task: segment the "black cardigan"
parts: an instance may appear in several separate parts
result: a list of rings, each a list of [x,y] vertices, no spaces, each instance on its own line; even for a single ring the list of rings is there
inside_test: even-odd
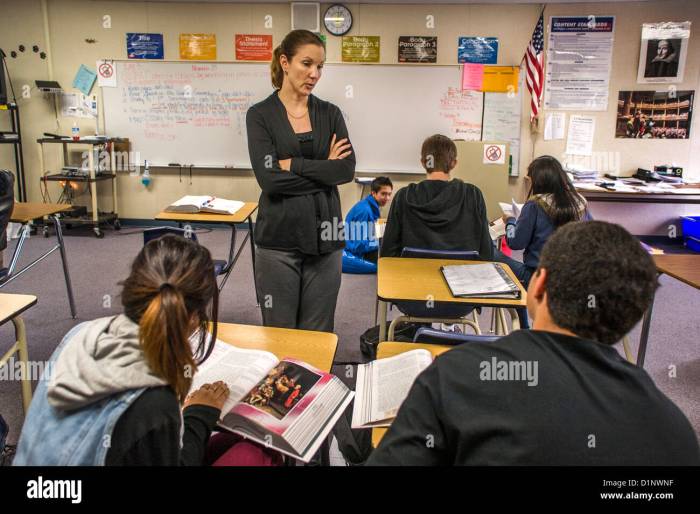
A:
[[[344,247],[343,238],[336,237],[322,241],[321,234],[324,229],[339,227],[342,222],[342,215],[337,185],[353,181],[356,161],[354,152],[344,159],[328,160],[331,138],[336,133],[336,139],[348,138],[348,132],[341,111],[337,106],[309,95],[308,106],[313,135],[313,159],[303,158],[300,144],[287,117],[284,106],[276,93],[249,108],[246,118],[249,154],[255,176],[262,190],[255,229],[255,242],[259,247],[283,250],[294,250],[309,255],[317,255],[331,252]],[[281,170],[278,160],[292,158],[290,171]]]

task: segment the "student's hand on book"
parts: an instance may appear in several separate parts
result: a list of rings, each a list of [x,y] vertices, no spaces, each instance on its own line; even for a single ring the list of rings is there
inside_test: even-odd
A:
[[[221,410],[230,393],[228,386],[222,381],[209,384],[204,384],[202,387],[188,395],[183,405],[183,409],[191,405],[206,405]]]
[[[291,158],[286,159],[278,160],[280,168],[284,171],[290,171],[291,167]]]
[[[333,134],[330,147],[330,152],[328,158],[330,160],[342,159],[348,156],[353,152],[349,150],[351,144],[347,143],[348,139],[344,138],[336,141],[336,134]]]
[[[509,218],[510,218],[513,216],[509,214],[503,214],[502,216],[502,220],[504,224],[508,222]]]

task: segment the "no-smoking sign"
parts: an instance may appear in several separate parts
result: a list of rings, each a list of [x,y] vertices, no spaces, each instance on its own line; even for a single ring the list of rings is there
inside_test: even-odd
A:
[[[506,150],[505,145],[493,144],[485,144],[483,148],[483,164],[505,164],[505,156]]]
[[[102,60],[98,60],[96,64],[98,80],[98,87],[117,87],[117,79],[116,66],[113,61]]]

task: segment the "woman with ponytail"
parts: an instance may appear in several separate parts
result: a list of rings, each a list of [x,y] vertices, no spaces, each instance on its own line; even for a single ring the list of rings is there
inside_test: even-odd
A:
[[[210,340],[216,340],[218,296],[213,264],[209,251],[196,243],[178,236],[168,235],[148,243],[134,260],[129,277],[123,282],[122,299],[124,313],[79,324],[69,331],[50,359],[50,364],[37,387],[23,427],[14,461],[16,465],[204,465],[208,442],[230,390],[223,382],[205,385],[188,396],[193,375],[212,350]],[[210,322],[213,333],[208,337]]]
[[[264,325],[333,332],[335,308],[341,279],[342,249],[344,245],[341,208],[337,186],[354,180],[355,158],[341,111],[338,107],[313,95],[312,91],[320,79],[325,59],[325,45],[317,35],[305,30],[294,30],[287,35],[275,50],[271,65],[271,82],[275,91],[266,99],[252,106],[246,114],[249,155],[256,178],[262,190],[255,229],[256,257],[256,281]]]

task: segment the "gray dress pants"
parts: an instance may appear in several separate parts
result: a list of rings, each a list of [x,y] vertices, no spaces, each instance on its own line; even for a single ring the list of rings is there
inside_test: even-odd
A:
[[[331,253],[315,256],[306,255],[296,251],[276,250],[256,247],[256,282],[264,326],[333,332],[335,311],[342,273],[342,250],[337,250]]]

